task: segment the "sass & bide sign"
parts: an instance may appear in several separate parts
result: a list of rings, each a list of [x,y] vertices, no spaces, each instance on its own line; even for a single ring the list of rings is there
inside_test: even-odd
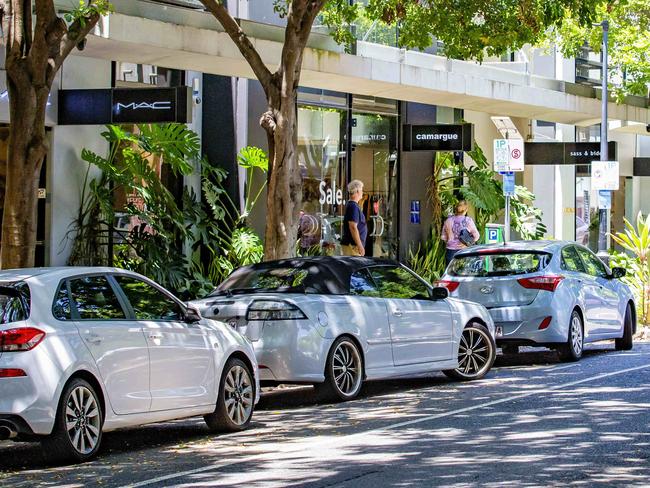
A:
[[[321,181],[319,188],[320,197],[319,202],[321,205],[328,204],[332,204],[341,205],[344,203],[342,190],[336,188],[336,181],[333,181],[332,188],[327,188],[327,185],[325,181]]]

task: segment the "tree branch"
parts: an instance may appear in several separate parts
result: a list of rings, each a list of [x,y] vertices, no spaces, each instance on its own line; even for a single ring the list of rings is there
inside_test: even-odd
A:
[[[284,74],[286,87],[290,89],[299,82],[300,73],[304,51],[314,22],[317,15],[324,7],[326,0],[293,0],[289,8],[287,19],[287,26],[285,30],[285,40],[282,51],[281,70],[287,70]]]
[[[252,69],[255,75],[262,85],[268,96],[268,90],[272,81],[272,75],[263,62],[259,54],[248,37],[243,31],[240,26],[230,14],[227,9],[222,0],[200,0],[203,4],[219,22],[235,44]]]
[[[98,22],[101,16],[97,13],[94,13],[84,19],[83,23],[78,19],[73,22],[67,29],[63,31],[63,35],[61,36],[59,52],[54,58],[54,63],[53,72],[56,73],[67,57],[71,52],[94,28]],[[62,19],[59,19],[63,25],[65,27]]]

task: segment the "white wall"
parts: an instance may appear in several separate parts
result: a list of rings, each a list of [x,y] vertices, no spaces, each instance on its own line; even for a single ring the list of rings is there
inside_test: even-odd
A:
[[[86,148],[100,154],[106,154],[108,145],[100,135],[103,126],[55,126],[52,131],[52,143],[48,161],[48,189],[46,217],[48,232],[45,239],[49,246],[46,256],[46,265],[56,266],[65,265],[69,254],[73,236],[66,237],[71,223],[79,209],[82,187],[87,165],[80,157],[82,148]],[[93,88],[110,88],[111,78],[111,62],[89,58],[71,57],[65,63],[59,78],[62,87],[66,89]]]

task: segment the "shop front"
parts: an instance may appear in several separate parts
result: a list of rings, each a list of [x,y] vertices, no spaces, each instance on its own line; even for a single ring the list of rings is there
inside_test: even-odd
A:
[[[365,246],[367,256],[396,258],[398,254],[399,184],[398,123],[398,105],[396,101],[359,98],[342,94],[305,90],[300,93],[300,106],[298,110],[298,156],[303,185],[303,197],[298,236],[297,251],[301,255],[320,254],[340,254],[340,243],[347,192],[347,185],[353,178],[364,182],[364,198],[360,203],[368,224],[368,235]]]

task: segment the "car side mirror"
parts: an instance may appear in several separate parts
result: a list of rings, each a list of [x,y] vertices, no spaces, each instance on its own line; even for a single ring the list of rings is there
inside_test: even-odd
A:
[[[612,279],[619,279],[624,277],[627,273],[626,269],[621,267],[613,267],[611,271],[611,275],[610,275]]]
[[[203,319],[202,318],[200,312],[196,309],[192,307],[188,307],[185,311],[185,315],[184,318],[185,322],[189,323],[193,323],[198,322]]]
[[[443,287],[434,287],[431,292],[431,299],[434,300],[441,300],[445,299],[449,297],[449,292],[447,288]]]

